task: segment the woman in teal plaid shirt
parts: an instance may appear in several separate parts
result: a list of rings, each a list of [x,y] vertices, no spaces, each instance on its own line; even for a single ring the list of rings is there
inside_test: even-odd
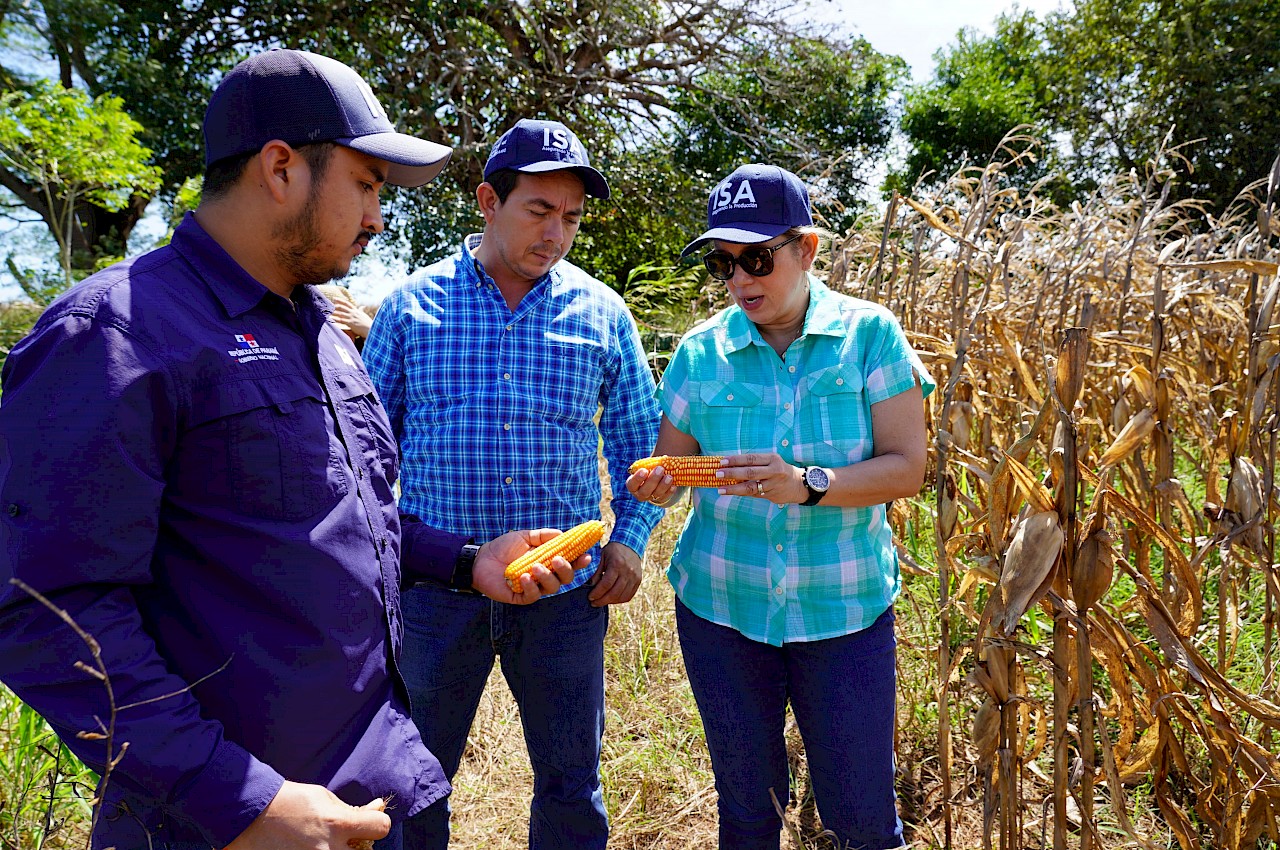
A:
[[[922,485],[927,451],[923,399],[935,385],[894,317],[880,305],[835,293],[810,274],[821,240],[812,222],[808,192],[796,176],[778,167],[747,164],[718,184],[709,195],[708,229],[683,252],[714,242],[703,261],[712,276],[726,283],[733,305],[691,330],[678,346],[658,388],[663,417],[655,455],[726,455],[719,476],[742,481],[693,491],[692,508],[667,571],[677,595],[677,624],[686,668],[703,720],[719,793],[720,847],[736,850],[778,849],[781,823],[771,797],[785,804],[790,786],[783,729],[789,703],[804,739],[818,812],[840,848],[885,848],[903,845],[894,792],[895,645],[892,607],[901,583],[886,509],[888,501],[915,495]],[[626,485],[637,498],[668,506],[682,495],[661,467],[632,474]]]

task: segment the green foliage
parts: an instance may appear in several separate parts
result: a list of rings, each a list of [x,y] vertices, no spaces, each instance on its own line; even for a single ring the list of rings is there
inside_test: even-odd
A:
[[[94,258],[73,257],[74,233],[79,226],[77,211],[85,202],[109,211],[123,210],[135,193],[152,192],[160,186],[160,170],[148,163],[150,152],[135,139],[141,128],[124,110],[121,98],[102,95],[92,99],[82,90],[65,88],[54,82],[41,79],[28,89],[0,95],[0,161],[7,170],[38,193],[48,225],[58,243],[65,282],[68,286],[74,279],[73,269],[91,265]]]
[[[17,301],[19,302],[0,302],[0,363],[8,353],[29,331],[42,311],[42,307],[36,303]]]
[[[961,30],[956,43],[936,54],[937,66],[932,81],[909,90],[901,127],[913,144],[904,171],[898,179],[908,185],[924,176],[931,184],[943,181],[962,164],[983,165],[997,154],[1002,140],[1011,129],[1020,125],[1040,125],[1045,115],[1044,101],[1046,97],[1040,65],[1042,46],[1039,28],[1032,13],[1026,12],[1017,16],[998,19],[996,35],[986,38],[971,30]]]
[[[591,204],[591,218],[572,259],[620,290],[632,269],[657,257],[674,257],[686,234],[700,223],[706,191],[728,160],[707,161],[695,167],[680,157],[685,132],[711,139],[716,127],[699,129],[699,121],[731,112],[743,139],[769,140],[769,146],[742,149],[741,156],[781,159],[830,186],[830,214],[839,217],[868,177],[866,170],[887,144],[891,118],[886,105],[902,63],[876,55],[864,41],[850,46],[802,35],[777,0],[698,0],[688,8],[640,2],[513,0],[493,3],[393,0],[371,5],[360,0],[248,0],[230,7],[142,0],[85,0],[81,14],[72,0],[42,0],[0,16],[27,18],[93,93],[115,92],[144,128],[140,136],[164,169],[163,184],[169,193],[202,169],[199,120],[217,76],[252,51],[277,44],[314,50],[348,62],[369,81],[400,129],[455,147],[454,157],[443,175],[423,190],[395,191],[388,201],[388,228],[405,235],[411,266],[455,250],[462,236],[481,227],[473,196],[490,146],[521,116],[560,119],[575,131],[616,192],[613,201]],[[737,90],[739,69],[769,88],[759,97]],[[703,77],[725,84],[694,101],[681,98],[703,88]]]
[[[0,744],[0,833],[0,850],[37,850],[41,848],[85,846],[84,833],[89,817],[94,777],[56,737],[42,718],[0,685]]]
[[[1080,0],[1074,13],[1049,16],[1045,29],[1055,80],[1050,105],[1059,128],[1070,133],[1078,173],[1091,177],[1117,169],[1144,169],[1169,131],[1193,167],[1173,196],[1206,198],[1219,213],[1276,155],[1280,134],[1280,3],[1264,0]]]
[[[698,76],[698,86],[680,94],[673,103],[676,127],[676,161],[684,168],[706,176],[710,184],[747,162],[769,162],[803,175],[820,190],[815,200],[831,229],[848,228],[856,211],[863,207],[868,174],[889,144],[893,125],[891,98],[906,76],[906,65],[900,58],[880,55],[862,38],[846,44],[803,37],[780,45],[770,40],[755,41],[734,66],[724,70],[710,69]]]
[[[993,37],[961,32],[956,44],[941,53],[933,80],[909,92],[902,126],[912,145],[907,167],[895,179],[895,185],[909,184],[930,169],[945,177],[966,161],[985,164],[1003,135],[1018,124],[1033,124],[1033,133],[1056,140],[1041,165],[1013,173],[1026,184],[1052,173],[1064,181],[1054,194],[1082,197],[1105,175],[1132,170],[1144,175],[1163,157],[1166,135],[1189,166],[1172,191],[1171,200],[1202,197],[1218,214],[1276,156],[1280,136],[1280,4],[1265,0],[1081,0],[1070,9],[1051,13],[1041,22],[1028,12],[999,18]]]

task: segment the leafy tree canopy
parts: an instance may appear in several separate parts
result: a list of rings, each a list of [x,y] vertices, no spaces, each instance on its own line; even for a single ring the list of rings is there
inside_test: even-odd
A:
[[[206,100],[221,73],[255,50],[276,45],[310,49],[346,61],[369,80],[398,127],[456,148],[445,174],[423,190],[393,194],[388,219],[408,239],[411,262],[420,263],[455,248],[462,234],[482,226],[473,199],[488,150],[499,135],[521,117],[554,117],[574,129],[615,190],[614,200],[592,203],[593,218],[572,258],[621,289],[632,268],[675,250],[700,217],[710,172],[721,169],[722,158],[699,164],[678,157],[681,135],[699,133],[691,93],[698,92],[702,119],[718,118],[715,101],[732,101],[741,135],[736,150],[741,161],[788,156],[820,175],[844,153],[846,139],[858,140],[858,157],[872,157],[888,138],[890,74],[859,76],[858,70],[882,61],[864,43],[846,46],[787,24],[781,0],[696,0],[682,3],[629,0],[508,0],[501,2],[422,0],[256,0],[187,4],[156,0],[35,0],[26,4],[0,4],[0,25],[17,23],[39,33],[69,83],[115,93],[144,128],[141,138],[164,171],[164,190],[171,192],[203,168],[199,127]],[[737,88],[742,68],[760,68],[786,82],[753,109]],[[793,60],[805,56],[812,72],[831,73],[840,85],[825,87],[781,61],[768,70],[762,44]],[[840,178],[850,183],[866,177],[846,163]]]
[[[153,192],[160,186],[160,169],[149,164],[151,153],[134,138],[142,128],[122,110],[121,98],[105,95],[91,99],[83,90],[63,88],[59,83],[41,79],[28,90],[0,94],[0,163],[20,200],[43,218],[58,244],[65,284],[72,281],[74,267],[93,266],[93,256],[75,263],[74,250],[88,245],[75,210],[85,203],[114,213],[127,207],[134,193]]]
[[[1031,123],[1055,143],[1048,154],[1081,192],[1090,189],[1102,175],[1134,169],[1141,173],[1159,157],[1168,134],[1190,167],[1175,186],[1171,198],[1204,197],[1219,212],[1274,159],[1280,137],[1280,5],[1272,0],[1079,0],[1073,8],[1049,14],[1042,22],[1027,12],[1001,17],[993,37],[962,33],[957,43],[941,53],[933,80],[909,93],[903,126],[913,150],[903,176],[909,183],[929,168],[946,175],[964,160],[985,161],[1004,132],[1021,123]]]

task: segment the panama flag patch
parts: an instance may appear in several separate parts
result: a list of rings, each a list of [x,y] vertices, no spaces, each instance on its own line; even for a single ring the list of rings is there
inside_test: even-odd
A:
[[[280,359],[278,348],[262,346],[253,334],[247,333],[234,334],[236,348],[227,350],[227,355],[241,363],[263,360],[275,361]]]

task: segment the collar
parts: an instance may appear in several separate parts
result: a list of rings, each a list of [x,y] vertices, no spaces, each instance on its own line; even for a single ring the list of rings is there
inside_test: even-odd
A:
[[[229,317],[236,318],[257,307],[267,295],[275,294],[245,271],[199,224],[192,212],[188,212],[175,230],[170,244],[192,267],[223,306]],[[313,298],[314,291],[307,287]]]
[[[800,338],[811,334],[833,336],[843,336],[846,331],[838,301],[827,286],[811,274],[806,273],[809,289],[809,303],[803,323]],[[748,318],[743,310],[735,304],[728,309],[725,323],[726,333],[725,347],[727,352],[734,352],[754,344],[766,345],[757,326]]]

